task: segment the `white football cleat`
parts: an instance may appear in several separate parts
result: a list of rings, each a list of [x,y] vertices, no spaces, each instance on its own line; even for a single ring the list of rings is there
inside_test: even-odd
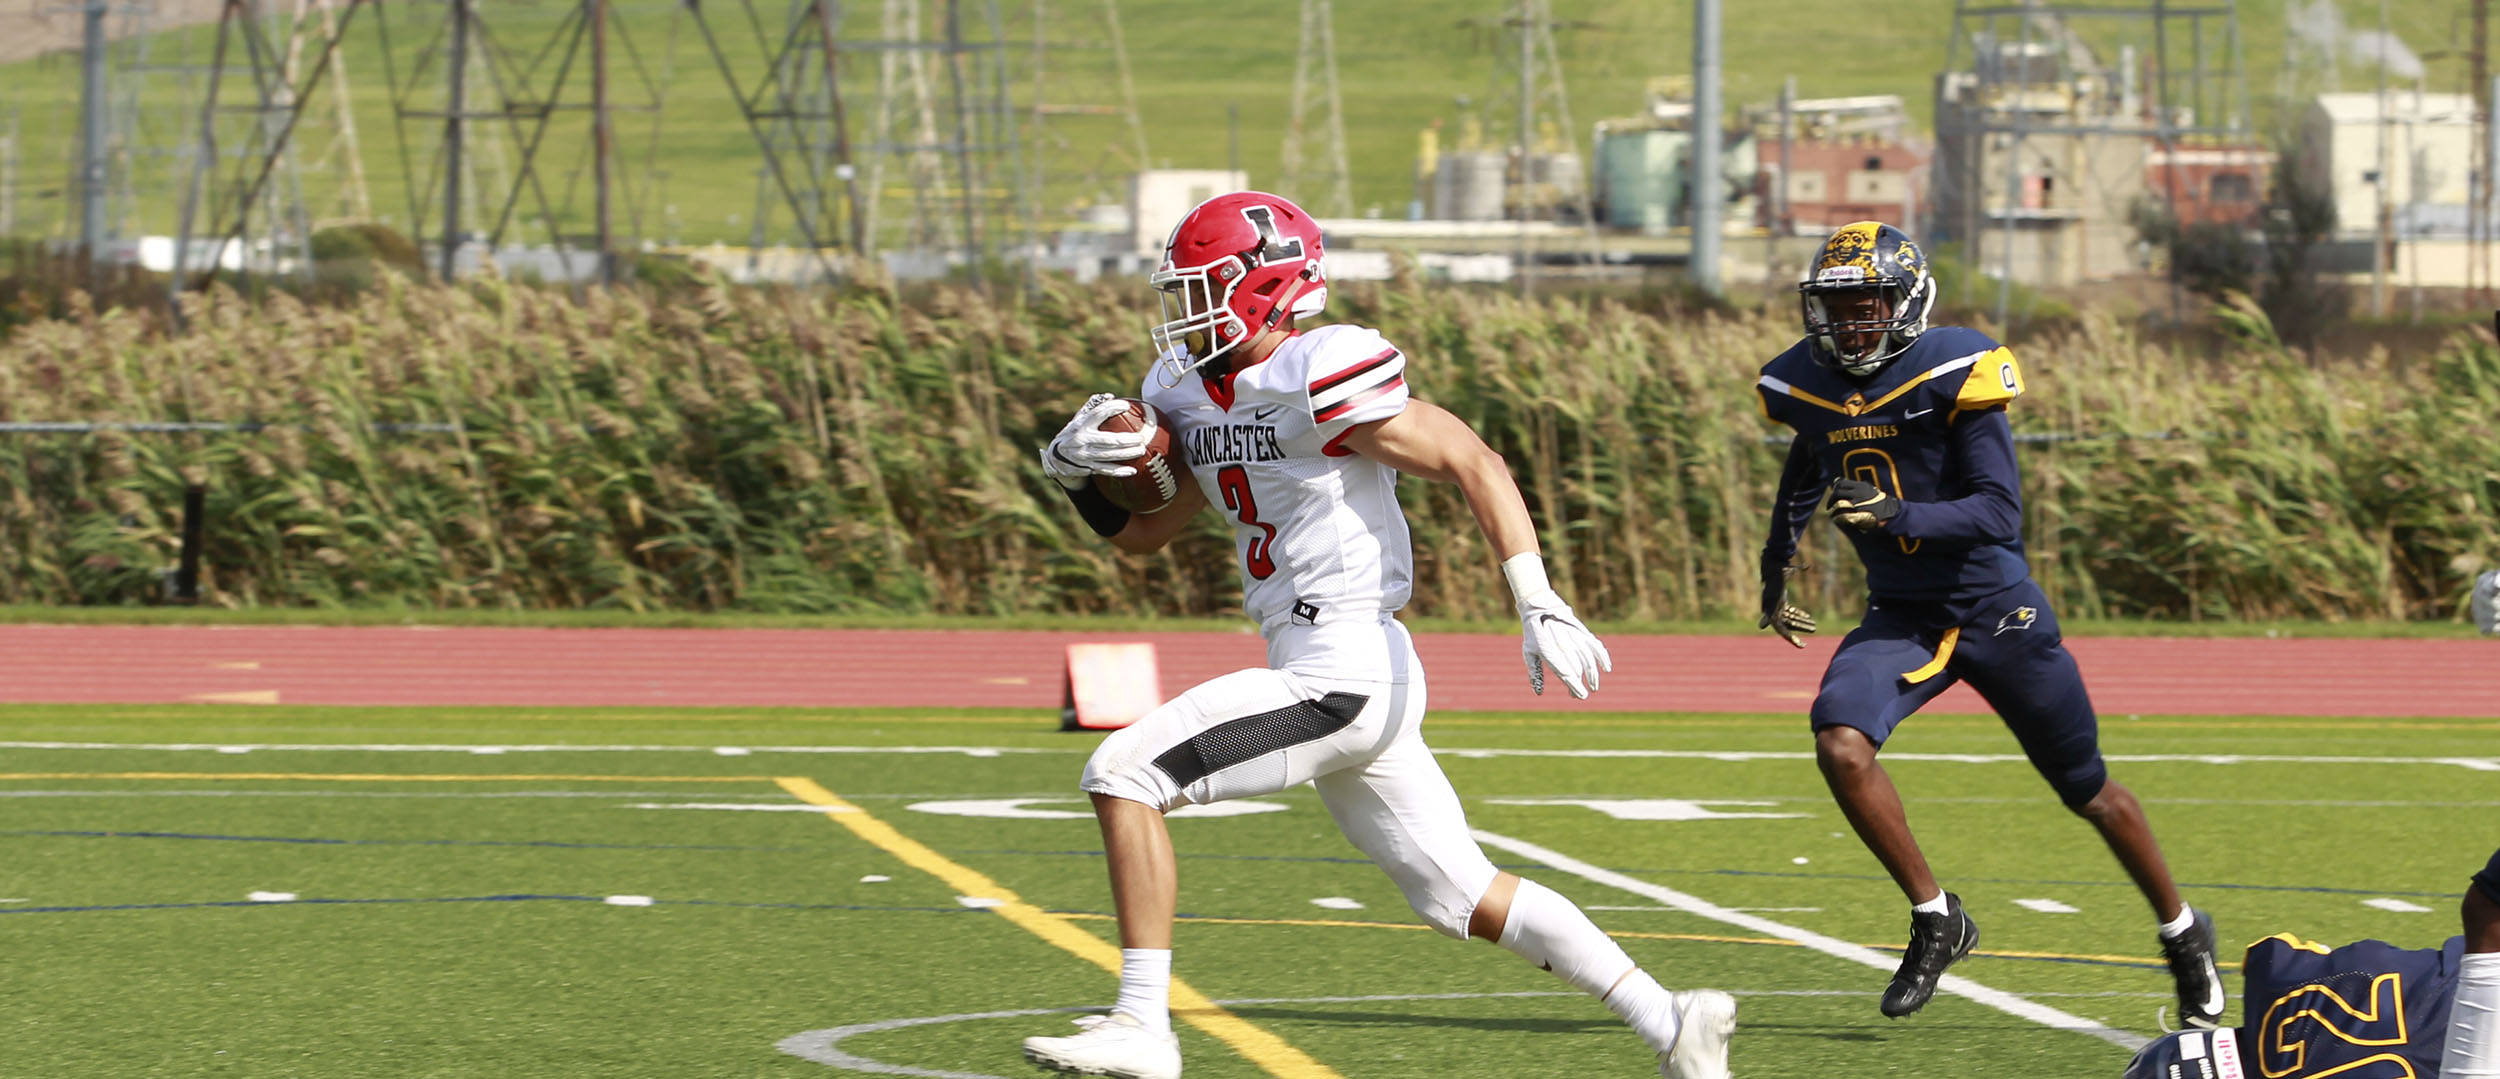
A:
[[[1660,1074],[1667,1079],[1729,1079],[1728,1042],[1735,1028],[1736,1001],[1727,992],[1704,989],[1675,993],[1680,1027],[1677,1039],[1667,1052],[1660,1055]]]
[[[1116,1012],[1105,1015],[1087,1015],[1073,1021],[1081,1028],[1078,1034],[1058,1037],[1030,1037],[1023,1042],[1023,1058],[1044,1070],[1067,1074],[1108,1076],[1114,1079],[1180,1079],[1182,1067],[1176,1036],[1171,1032],[1155,1033],[1129,1015]]]

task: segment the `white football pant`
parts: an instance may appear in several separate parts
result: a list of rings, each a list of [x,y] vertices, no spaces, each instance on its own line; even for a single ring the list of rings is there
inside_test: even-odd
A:
[[[1269,641],[1270,668],[1240,670],[1201,683],[1105,739],[1085,766],[1081,789],[1169,809],[1279,792],[1309,781],[1349,840],[1394,880],[1419,918],[1453,938],[1465,939],[1474,906],[1498,873],[1471,836],[1457,795],[1420,735],[1426,696],[1422,669],[1405,626],[1385,616],[1379,621],[1283,626]]]

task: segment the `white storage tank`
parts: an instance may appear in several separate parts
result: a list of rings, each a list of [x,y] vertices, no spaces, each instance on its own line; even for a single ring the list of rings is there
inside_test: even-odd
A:
[[[1607,132],[1598,143],[1599,175],[1604,203],[1603,220],[1607,226],[1656,234],[1665,233],[1681,216],[1677,205],[1683,196],[1683,173],[1689,133],[1665,129]]]
[[[1463,151],[1441,155],[1437,166],[1434,183],[1435,217],[1448,220],[1484,221],[1502,219],[1507,185],[1507,153],[1500,151]]]

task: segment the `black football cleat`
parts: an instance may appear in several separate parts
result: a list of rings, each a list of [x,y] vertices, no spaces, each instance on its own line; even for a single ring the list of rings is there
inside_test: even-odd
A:
[[[2227,1006],[2227,997],[2216,963],[2215,930],[2207,912],[2192,909],[2193,919],[2189,930],[2177,937],[2162,939],[2162,948],[2176,986],[2183,1024],[2188,1028],[2216,1029]]]
[[[1882,998],[1880,1008],[1887,1017],[1897,1018],[1917,1012],[1929,1001],[1945,968],[1967,955],[1980,937],[1975,922],[1968,916],[1957,894],[1946,892],[1947,911],[1937,914],[1913,911],[1910,938],[1901,963]]]

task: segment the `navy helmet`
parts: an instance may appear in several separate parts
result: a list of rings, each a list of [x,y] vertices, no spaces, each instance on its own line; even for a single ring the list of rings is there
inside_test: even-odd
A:
[[[1821,246],[1800,289],[1805,332],[1814,343],[1813,355],[1819,362],[1859,378],[1873,374],[1905,350],[1924,332],[1937,294],[1925,254],[1899,229],[1877,221],[1859,221],[1841,227]],[[1871,294],[1882,297],[1884,312],[1879,318],[1847,318],[1837,301]]]

